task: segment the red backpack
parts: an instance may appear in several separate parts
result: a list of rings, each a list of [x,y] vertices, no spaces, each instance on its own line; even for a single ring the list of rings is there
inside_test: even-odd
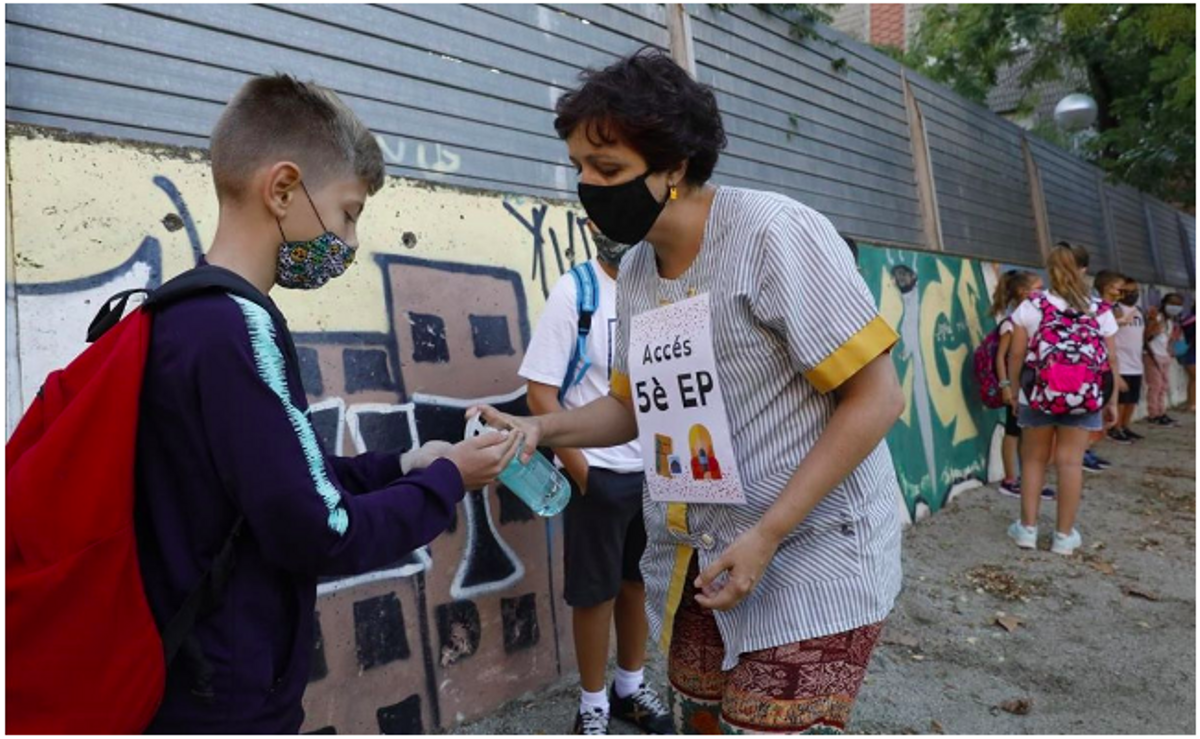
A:
[[[1009,318],[1005,318],[988,334],[974,352],[974,373],[979,387],[982,402],[987,408],[997,409],[1005,406],[996,369],[1000,333],[1000,329]]]
[[[205,265],[189,271],[149,294],[145,304],[121,320],[129,298],[145,290],[123,292],[107,301],[89,328],[88,341],[94,343],[64,369],[51,373],[6,445],[6,732],[21,734],[126,734],[143,732],[157,711],[164,692],[166,667],[176,655],[196,644],[191,632],[195,621],[217,605],[232,568],[233,544],[243,524],[240,517],[206,574],[171,621],[158,629],[143,590],[134,525],[135,469],[139,401],[155,309],[201,293],[225,291],[256,302],[282,322],[276,307],[246,281],[225,269]]]

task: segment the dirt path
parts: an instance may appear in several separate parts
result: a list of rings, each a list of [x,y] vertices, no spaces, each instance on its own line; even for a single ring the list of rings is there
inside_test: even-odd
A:
[[[1054,520],[1053,506],[1042,506],[1040,551],[1019,551],[1005,538],[1004,529],[1018,513],[1019,501],[999,496],[993,486],[967,492],[931,519],[907,530],[904,541],[905,589],[886,628],[858,702],[851,729],[860,733],[1153,733],[1194,734],[1196,729],[1195,620],[1195,417],[1178,414],[1183,424],[1177,430],[1135,425],[1147,438],[1133,447],[1102,443],[1099,453],[1116,463],[1112,470],[1086,477],[1084,503],[1078,527],[1084,538],[1084,549],[1071,559],[1049,553],[1047,539]],[[458,728],[458,733],[535,734],[569,732],[577,693],[571,681],[516,701],[490,717]],[[656,656],[649,668],[651,680],[664,685],[662,660]],[[629,728],[614,722],[611,733],[632,733]]]

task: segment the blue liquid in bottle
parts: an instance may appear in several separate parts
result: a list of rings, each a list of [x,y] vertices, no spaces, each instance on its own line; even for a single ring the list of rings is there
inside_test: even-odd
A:
[[[535,453],[527,464],[521,464],[519,453],[499,475],[499,481],[520,498],[539,516],[550,517],[558,514],[566,507],[571,495],[571,487],[565,478],[543,454]]]

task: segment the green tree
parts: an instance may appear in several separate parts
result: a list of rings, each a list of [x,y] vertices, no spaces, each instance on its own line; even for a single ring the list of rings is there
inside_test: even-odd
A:
[[[1019,82],[1028,91],[1035,82],[1060,79],[1066,69],[1080,70],[1087,76],[1086,90],[1098,102],[1097,134],[1085,144],[1086,155],[1112,177],[1186,207],[1195,208],[1195,5],[1132,4],[966,4],[929,6],[909,51],[887,50],[902,62],[981,104],[996,83],[1000,69],[1029,54],[1028,64]]]

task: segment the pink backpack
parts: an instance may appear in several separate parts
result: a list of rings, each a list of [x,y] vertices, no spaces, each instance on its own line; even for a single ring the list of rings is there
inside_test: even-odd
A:
[[[1000,334],[1000,329],[1009,318],[1004,318],[984,339],[974,352],[974,372],[979,388],[982,402],[987,408],[998,409],[1005,406],[996,370],[996,364]]]
[[[1109,304],[1101,302],[1095,315],[1070,309],[1057,309],[1043,292],[1030,297],[1042,311],[1041,323],[1031,338],[1026,358],[1027,372],[1032,371],[1032,376],[1026,384],[1028,402],[1032,409],[1051,415],[1083,415],[1100,411],[1103,406],[1102,378],[1108,370],[1108,349],[1100,330],[1098,318],[1112,308]]]

